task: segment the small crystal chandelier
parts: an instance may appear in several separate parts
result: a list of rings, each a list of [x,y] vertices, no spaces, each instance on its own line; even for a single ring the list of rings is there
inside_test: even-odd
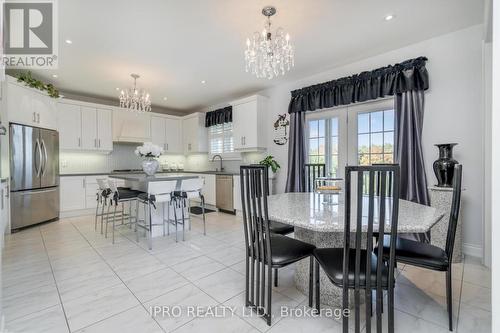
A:
[[[294,66],[294,52],[293,47],[290,42],[290,38],[289,34],[285,34],[282,28],[278,28],[274,34],[271,31],[271,22],[270,17],[276,13],[276,8],[271,6],[263,7],[262,14],[268,18],[264,29],[261,33],[255,32],[252,38],[247,38],[246,44],[247,48],[245,52],[246,72],[250,72],[259,78],[266,77],[270,79],[280,74],[283,75]]]
[[[131,76],[134,80],[134,87],[130,89],[124,90],[121,91],[119,99],[120,99],[120,107],[128,109],[132,111],[141,112],[151,112],[151,102],[149,93],[146,93],[145,91],[137,89],[136,82],[140,75],[136,74],[131,74]]]

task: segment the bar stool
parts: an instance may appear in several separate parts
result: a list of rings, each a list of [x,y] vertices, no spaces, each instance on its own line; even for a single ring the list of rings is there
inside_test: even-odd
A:
[[[105,227],[105,237],[107,238],[108,223],[112,221],[112,242],[114,245],[114,240],[115,222],[119,219],[121,219],[121,225],[125,225],[130,224],[137,223],[137,218],[132,216],[132,202],[137,200],[139,195],[145,192],[143,192],[127,188],[117,187],[115,181],[111,180],[108,180],[108,184],[110,191],[111,189],[112,196],[109,201],[108,212],[106,216]],[[124,207],[124,203],[129,202],[129,210],[128,214],[125,214]],[[111,217],[110,207],[114,205],[114,209]],[[121,204],[121,211],[118,211],[118,205]],[[125,219],[127,219],[129,223],[125,223]]]
[[[157,209],[156,204],[166,204],[168,208],[168,213],[167,222],[170,222],[170,204],[175,201],[175,197],[171,195],[176,190],[177,181],[169,181],[163,181],[149,182],[148,185],[147,193],[142,192],[138,197],[136,215],[136,230],[138,226],[149,233],[149,250],[152,250],[152,230],[155,225],[163,225],[163,234],[165,237],[165,217],[163,213],[162,224],[153,224],[152,217],[152,206],[155,210]],[[145,215],[145,219],[141,220],[139,218],[139,210],[138,206],[140,202],[144,205]],[[177,241],[177,217],[175,207],[174,208],[174,217],[176,228],[176,243]],[[137,242],[139,242],[139,235],[137,232]],[[145,224],[140,224],[141,221]]]
[[[205,203],[205,199],[201,191],[203,187],[204,183],[204,179],[200,177],[198,178],[188,179],[182,180],[179,192],[175,190],[174,194],[179,201],[179,203],[182,208],[183,239],[184,241],[184,208],[187,208],[188,214],[187,220],[189,221],[189,230],[191,230],[191,226],[190,199],[200,198],[201,202],[204,233],[205,236],[206,234]]]
[[[98,188],[96,192],[96,197],[97,205],[96,203],[95,224],[95,230],[97,230],[97,224],[99,216],[100,218],[100,223],[101,227],[100,229],[102,235],[103,231],[103,217],[106,215],[104,211],[105,207],[107,204],[109,196],[112,192],[109,187],[106,179],[102,178],[97,180]],[[99,213],[99,209],[102,211]]]

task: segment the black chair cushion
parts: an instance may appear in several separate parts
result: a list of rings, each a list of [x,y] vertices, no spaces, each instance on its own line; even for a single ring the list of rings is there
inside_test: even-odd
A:
[[[433,245],[397,237],[396,240],[396,246],[395,253],[396,261],[406,264],[442,271],[446,271],[449,264],[449,260],[444,250]],[[384,257],[389,258],[389,253],[390,237],[386,235],[384,238]]]
[[[281,235],[276,234],[272,234],[270,242],[271,244],[271,256],[272,266],[280,267],[285,266],[312,255],[312,253],[315,248],[315,246],[305,242]],[[254,248],[254,253],[256,257],[257,247],[256,245]],[[264,245],[264,252],[266,252],[265,243]]]
[[[143,192],[134,190],[126,189],[122,189],[117,192],[118,194],[115,193],[115,199],[117,200],[121,200],[137,198],[141,193],[145,193]]]
[[[317,260],[332,283],[340,287],[343,285],[343,256],[344,250],[341,248],[319,248],[314,250],[314,255]],[[355,267],[356,249],[350,249],[349,259],[348,288],[354,288],[355,284]],[[367,250],[361,250],[360,255],[360,286],[363,287],[366,285],[366,272]],[[371,273],[371,285],[374,290],[376,287],[376,281],[377,277],[376,273],[377,263],[377,255],[370,253],[372,275]],[[388,274],[389,270],[385,261],[382,264],[382,287],[387,290],[388,280]]]
[[[174,191],[173,194],[174,196],[183,198],[187,198],[187,193],[183,191]]]
[[[270,221],[269,224],[269,228],[271,233],[283,235],[286,235],[294,232],[294,227],[290,225],[275,221]]]

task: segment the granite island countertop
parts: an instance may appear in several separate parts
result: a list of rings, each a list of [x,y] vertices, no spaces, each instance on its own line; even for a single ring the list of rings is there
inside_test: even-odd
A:
[[[140,171],[127,171],[125,172],[101,172],[79,173],[72,173],[60,174],[61,177],[80,176],[90,176],[105,175],[109,176],[114,175],[127,175],[131,174],[138,175],[146,175]],[[239,172],[223,171],[209,171],[211,170],[205,171],[180,170],[178,171],[161,171],[157,173],[157,175],[168,174],[183,174],[185,173],[200,174],[227,175],[239,175]]]
[[[344,232],[344,209],[343,198],[340,196],[340,203],[333,205],[327,205],[323,204],[323,197],[314,193],[286,193],[268,196],[268,201],[269,219],[275,221],[280,222],[316,232]],[[418,204],[404,200],[400,200],[399,208],[398,229],[398,233],[421,233],[429,231],[444,215],[435,208]],[[350,212],[352,217],[351,228],[354,232],[356,228],[356,211],[353,207]],[[362,212],[365,220],[367,217],[368,204],[365,204],[366,210]],[[389,225],[386,223],[386,232],[390,231]],[[386,207],[391,207],[389,200]],[[367,224],[363,223],[364,231]],[[375,208],[378,202],[375,198]]]
[[[146,183],[164,181],[170,181],[170,180],[174,181],[197,178],[196,176],[190,176],[178,174],[164,175],[158,174],[154,176],[147,176],[144,174],[112,174],[108,176],[111,178],[124,180],[134,182],[142,183]]]

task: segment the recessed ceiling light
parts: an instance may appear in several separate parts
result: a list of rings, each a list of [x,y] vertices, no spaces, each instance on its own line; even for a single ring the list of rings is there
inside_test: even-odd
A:
[[[54,78],[58,78],[58,75],[57,74],[53,74],[52,77]]]
[[[68,44],[72,44],[73,43],[72,40],[67,39],[67,40],[64,41]]]
[[[390,14],[386,16],[385,15],[385,20],[388,21],[392,20],[394,17],[394,15]]]
[[[201,83],[204,84],[207,82],[204,80],[202,80]]]
[[[121,89],[118,87],[114,89],[117,91],[119,91]]]
[[[163,100],[166,101],[167,99],[167,97],[163,97]]]

